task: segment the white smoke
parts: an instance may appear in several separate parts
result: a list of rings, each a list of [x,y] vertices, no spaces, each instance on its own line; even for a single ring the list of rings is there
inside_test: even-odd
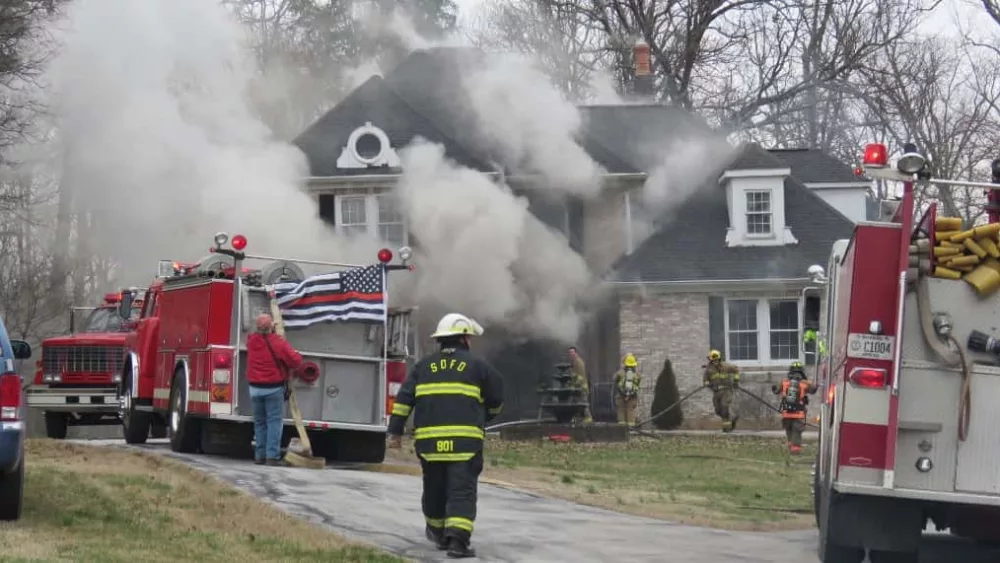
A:
[[[585,195],[596,195],[600,189],[603,170],[576,141],[582,121],[578,108],[568,101],[551,82],[530,60],[517,56],[492,56],[481,68],[469,72],[466,77],[466,88],[474,113],[478,119],[480,134],[491,141],[508,162],[518,163],[521,172],[541,175],[552,190]]]
[[[571,250],[564,239],[550,231],[528,212],[526,200],[516,197],[503,185],[494,184],[482,173],[446,161],[443,146],[418,140],[403,151],[402,166],[405,171],[397,191],[407,212],[411,232],[420,243],[418,299],[432,299],[475,317],[483,323],[503,325],[524,334],[559,338],[569,342],[577,336],[581,321],[577,307],[590,288],[591,278],[583,259]]]
[[[647,154],[658,163],[650,170],[641,191],[636,195],[638,200],[632,210],[634,248],[671,220],[671,213],[676,212],[683,204],[703,190],[710,192],[720,188],[713,182],[738,149],[729,143],[720,135],[699,135],[651,144],[661,151],[658,155],[651,151]]]
[[[344,245],[318,217],[315,200],[300,190],[301,179],[308,173],[303,155],[295,147],[273,140],[267,127],[252,115],[246,96],[255,69],[244,41],[245,34],[221,4],[199,0],[75,0],[68,8],[60,53],[46,73],[48,93],[64,155],[61,163],[64,182],[71,189],[79,210],[91,213],[90,246],[120,262],[127,284],[148,281],[159,258],[190,259],[205,255],[215,231],[243,232],[255,253],[285,255],[292,249],[298,257],[346,261],[364,255],[369,263],[374,243]]]

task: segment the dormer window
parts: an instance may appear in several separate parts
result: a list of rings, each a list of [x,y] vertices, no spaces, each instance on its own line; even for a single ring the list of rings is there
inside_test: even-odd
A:
[[[748,190],[746,193],[746,211],[747,233],[749,237],[773,236],[772,226],[773,224],[772,218],[771,195],[771,190]]]
[[[743,169],[727,170],[719,181],[725,186],[729,215],[729,226],[726,233],[726,243],[728,247],[751,246],[778,246],[794,244],[798,242],[787,223],[784,206],[785,183],[790,173],[789,168],[768,168],[764,169]]]

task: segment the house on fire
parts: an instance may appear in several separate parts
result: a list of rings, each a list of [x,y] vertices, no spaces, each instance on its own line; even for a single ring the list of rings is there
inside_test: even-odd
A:
[[[682,392],[700,384],[700,368],[710,347],[750,372],[782,374],[791,360],[808,360],[801,345],[804,322],[818,318],[819,303],[803,298],[810,264],[826,264],[833,241],[850,236],[854,222],[868,218],[867,183],[858,181],[850,167],[816,150],[765,150],[753,143],[735,148],[691,197],[654,227],[650,236],[640,239],[641,189],[662,158],[649,158],[665,140],[715,136],[702,120],[676,107],[633,100],[630,104],[580,106],[583,122],[577,141],[607,172],[599,195],[588,198],[543,199],[526,190],[532,214],[567,237],[569,243],[614,289],[613,298],[588,324],[577,345],[586,361],[595,393],[595,417],[612,417],[611,380],[624,353],[635,353],[645,374],[644,408],[648,408],[653,384],[665,358],[672,359]],[[443,145],[446,156],[461,165],[495,177],[502,173],[517,193],[516,166],[489,152],[475,135],[474,116],[463,101],[463,74],[486,55],[470,49],[438,48],[413,52],[385,77],[372,76],[293,141],[307,156],[310,168],[307,190],[316,198],[319,215],[342,233],[375,232],[391,245],[413,244],[391,190],[402,174],[398,152],[417,137]],[[505,418],[537,415],[536,383],[562,356],[563,348],[519,343],[491,357],[510,383]],[[685,410],[689,419],[710,411],[708,396]],[[636,95],[649,89],[648,74],[637,64]],[[422,329],[432,326],[437,319],[417,319]]]

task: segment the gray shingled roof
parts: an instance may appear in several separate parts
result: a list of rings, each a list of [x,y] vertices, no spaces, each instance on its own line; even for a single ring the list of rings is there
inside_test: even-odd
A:
[[[826,182],[831,183],[839,183],[858,182],[863,180],[854,174],[853,168],[821,150],[811,149],[769,149],[769,153],[785,163],[792,169],[792,175],[802,183]]]
[[[439,125],[415,110],[380,77],[374,75],[333,108],[310,126],[293,141],[307,156],[312,176],[326,176],[400,172],[390,168],[338,169],[336,162],[353,131],[369,121],[385,131],[393,147],[402,148],[408,144],[417,136],[444,145],[448,156],[463,165],[485,171],[491,170],[480,157],[441,131]]]
[[[786,224],[800,243],[794,245],[770,247],[727,247],[725,240],[729,220],[725,189],[714,180],[707,183],[697,194],[671,213],[657,232],[645,241],[630,255],[624,256],[611,268],[610,281],[637,282],[711,281],[755,279],[798,279],[806,277],[809,265],[826,263],[835,240],[849,237],[853,231],[853,223],[819,197],[794,177],[788,177],[784,185]],[[740,162],[760,168],[780,168],[780,161],[756,145],[745,146],[728,169],[737,169]]]
[[[440,47],[413,52],[384,78],[373,77],[309,127],[293,142],[306,154],[313,176],[349,175],[353,173],[398,172],[393,170],[339,170],[336,161],[351,132],[367,120],[385,130],[395,148],[403,147],[418,135],[444,145],[450,157],[462,164],[481,171],[493,171],[492,161],[500,164],[508,173],[517,171],[518,163],[506,162],[477,129],[477,121],[462,83],[489,56],[476,48]],[[659,104],[629,104],[617,106],[598,105],[581,107],[583,125],[576,140],[596,162],[612,173],[640,173],[654,167],[665,140],[684,136],[714,134],[707,124],[684,110]]]

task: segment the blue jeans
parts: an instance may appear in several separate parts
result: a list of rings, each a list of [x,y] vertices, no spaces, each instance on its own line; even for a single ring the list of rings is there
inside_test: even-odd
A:
[[[249,388],[253,409],[255,433],[255,459],[260,460],[265,459],[280,460],[280,450],[283,427],[282,420],[284,401],[284,387],[256,387],[252,385]]]

